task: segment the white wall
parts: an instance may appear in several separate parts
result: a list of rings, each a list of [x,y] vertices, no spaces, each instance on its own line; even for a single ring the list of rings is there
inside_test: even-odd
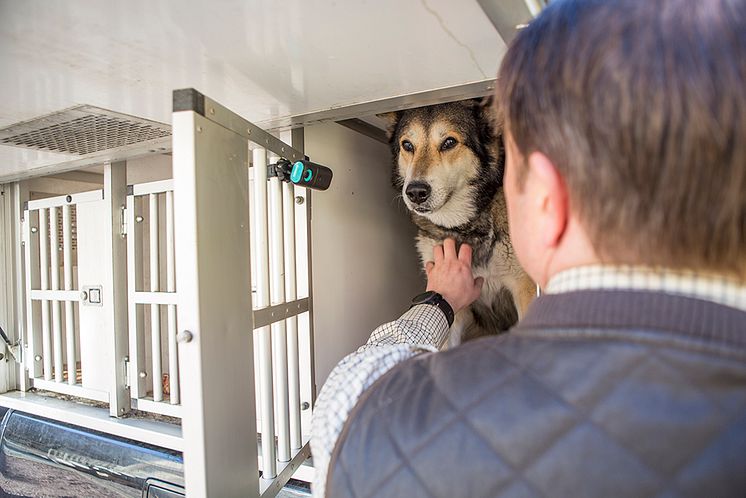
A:
[[[171,156],[163,154],[157,154],[134,159],[127,161],[127,184],[129,185],[154,181],[172,178]]]
[[[401,201],[395,201],[396,193],[390,183],[391,157],[387,146],[334,123],[326,123],[305,128],[305,151],[311,160],[332,168],[334,177],[331,188],[325,192],[314,192],[312,199],[312,226],[315,359],[317,389],[320,389],[334,365],[346,355],[365,343],[373,329],[382,323],[396,318],[408,308],[412,297],[423,290],[425,285],[414,246],[414,228]]]

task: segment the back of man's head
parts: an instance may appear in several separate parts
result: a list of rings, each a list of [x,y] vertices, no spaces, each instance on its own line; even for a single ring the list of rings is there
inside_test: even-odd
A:
[[[538,150],[551,159],[567,185],[571,210],[577,215],[600,258],[608,262],[656,265],[723,272],[746,278],[746,0],[557,0],[517,35],[503,61],[498,78],[497,101],[506,129],[523,158]]]

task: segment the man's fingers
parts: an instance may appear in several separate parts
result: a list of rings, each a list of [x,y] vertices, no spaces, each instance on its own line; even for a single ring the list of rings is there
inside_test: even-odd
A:
[[[430,272],[431,272],[435,265],[436,264],[432,261],[427,261],[425,266],[425,270],[429,277]]]
[[[433,248],[433,258],[435,263],[442,261],[444,258],[444,249],[442,245],[435,245]]]
[[[460,246],[458,255],[458,259],[465,264],[471,267],[472,257],[472,249],[470,245],[464,243]]]
[[[443,245],[444,257],[451,259],[456,259],[457,257],[455,240],[451,238],[444,239]]]

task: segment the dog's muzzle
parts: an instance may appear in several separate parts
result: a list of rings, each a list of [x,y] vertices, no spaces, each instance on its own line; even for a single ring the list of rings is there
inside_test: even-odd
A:
[[[429,184],[422,182],[412,182],[405,188],[405,193],[407,197],[414,205],[418,206],[423,204],[429,199],[432,190]]]

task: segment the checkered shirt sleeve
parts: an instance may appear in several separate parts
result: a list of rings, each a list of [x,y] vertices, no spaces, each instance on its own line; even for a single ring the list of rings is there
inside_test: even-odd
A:
[[[348,416],[356,404],[361,394],[379,378],[398,363],[424,352],[435,352],[446,340],[449,327],[444,313],[436,306],[424,304],[412,307],[397,320],[381,325],[374,331],[365,345],[343,359],[332,371],[322,389],[315,405],[312,421],[311,446],[314,461],[315,475],[312,489],[314,496],[320,497],[324,495],[330,457]]]

